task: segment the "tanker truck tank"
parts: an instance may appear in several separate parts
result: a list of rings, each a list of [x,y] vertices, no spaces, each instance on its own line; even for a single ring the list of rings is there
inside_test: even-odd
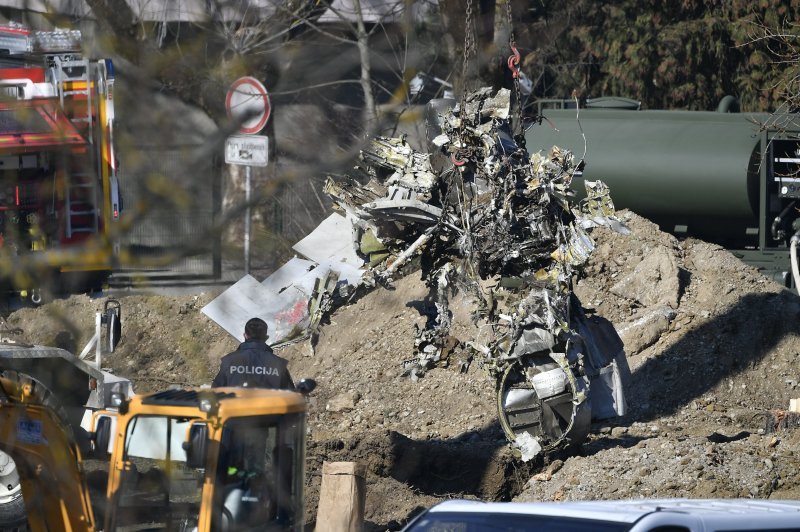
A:
[[[616,208],[627,208],[655,222],[664,230],[680,236],[690,236],[719,244],[785,285],[790,286],[789,244],[791,238],[800,227],[800,115],[774,115],[763,113],[739,113],[735,99],[725,97],[717,111],[638,110],[637,103],[617,98],[588,100],[585,108],[567,108],[568,102],[558,100],[558,108],[546,108],[555,102],[540,102],[541,122],[529,128],[525,136],[528,149],[531,153],[557,146],[571,150],[579,159],[582,155],[586,163],[578,180],[602,180],[610,186]],[[574,190],[583,190],[581,183],[574,183]]]

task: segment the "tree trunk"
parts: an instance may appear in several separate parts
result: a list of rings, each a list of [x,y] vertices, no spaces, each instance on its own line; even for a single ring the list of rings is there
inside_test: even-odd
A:
[[[357,43],[360,57],[361,71],[360,83],[364,94],[364,128],[366,132],[375,124],[377,117],[376,108],[372,89],[371,74],[371,67],[368,41],[369,37],[366,31],[363,18],[360,0],[354,0],[354,5],[357,22]]]
[[[493,45],[497,55],[500,56],[508,55],[504,53],[509,51],[509,39],[513,29],[508,18],[508,13],[509,5],[513,0],[496,0],[494,18]]]

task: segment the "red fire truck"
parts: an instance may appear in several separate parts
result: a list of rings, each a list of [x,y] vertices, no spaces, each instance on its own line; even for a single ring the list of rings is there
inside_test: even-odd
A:
[[[114,107],[114,71],[110,59],[90,60],[82,55],[81,34],[78,30],[33,31],[20,26],[0,26],[0,278],[7,289],[30,294],[35,303],[44,289],[84,290],[101,287],[111,271],[114,254],[114,236],[122,208],[113,143]]]

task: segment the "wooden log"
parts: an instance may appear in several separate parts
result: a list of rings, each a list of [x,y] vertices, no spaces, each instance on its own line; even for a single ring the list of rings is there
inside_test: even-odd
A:
[[[363,527],[366,492],[366,465],[355,462],[325,462],[323,465],[319,504],[315,532],[360,532]]]
[[[792,412],[796,413],[800,413],[800,398],[794,398],[790,399],[790,406],[789,411]]]

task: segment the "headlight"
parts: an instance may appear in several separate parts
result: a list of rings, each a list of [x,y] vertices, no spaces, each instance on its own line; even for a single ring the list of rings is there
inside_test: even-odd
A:
[[[212,408],[212,404],[210,400],[208,399],[201,399],[199,403],[199,406],[200,410],[206,413],[210,412]]]
[[[112,406],[118,408],[124,404],[125,400],[122,394],[118,393],[113,393],[110,398],[110,402]]]

